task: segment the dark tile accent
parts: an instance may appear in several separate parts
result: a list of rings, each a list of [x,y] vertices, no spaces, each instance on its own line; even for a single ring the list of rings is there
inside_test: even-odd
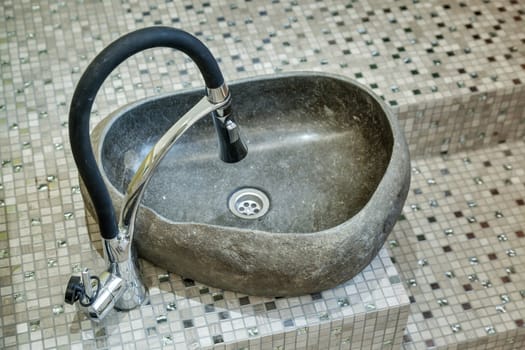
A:
[[[272,302],[267,302],[265,303],[265,307],[267,311],[275,310],[276,309],[276,305],[275,302],[271,301]]]
[[[294,326],[294,322],[293,319],[286,319],[288,320],[284,320],[283,323],[284,327],[292,327]]]
[[[239,303],[242,307],[244,305],[249,305],[250,303],[249,297],[247,296],[239,298]]]
[[[311,294],[312,300],[317,300],[322,299],[322,294],[319,292],[315,293],[313,293]]]
[[[452,251],[453,249],[449,246],[448,245],[443,247],[443,251],[447,253]]]
[[[184,278],[183,281],[184,286],[187,287],[195,286],[195,282],[191,279]]]
[[[463,284],[463,289],[466,291],[472,291],[473,289],[473,288],[471,284],[465,284],[464,286]]]
[[[433,317],[433,315],[431,311],[426,311],[422,312],[422,314],[425,319],[429,319]]]
[[[223,336],[221,335],[216,335],[212,337],[213,339],[214,344],[223,343],[224,341]]]
[[[432,290],[436,290],[441,288],[440,287],[438,283],[436,281],[435,283],[431,283],[430,286]]]
[[[468,239],[472,239],[476,238],[475,234],[471,232],[467,233],[466,235]]]
[[[470,303],[468,302],[466,303],[464,303],[460,306],[462,306],[463,310],[470,310],[472,307]]]
[[[183,320],[183,324],[184,328],[190,328],[194,326],[193,321],[194,320],[189,319],[187,320]]]
[[[497,259],[497,255],[495,253],[492,253],[488,254],[489,261],[490,260],[495,260]]]

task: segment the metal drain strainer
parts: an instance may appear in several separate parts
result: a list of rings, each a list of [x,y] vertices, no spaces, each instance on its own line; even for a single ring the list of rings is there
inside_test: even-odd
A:
[[[265,193],[258,189],[246,187],[235,191],[231,194],[228,202],[228,206],[231,212],[238,217],[244,219],[256,219],[261,217],[267,213],[270,207],[270,202],[268,197]]]

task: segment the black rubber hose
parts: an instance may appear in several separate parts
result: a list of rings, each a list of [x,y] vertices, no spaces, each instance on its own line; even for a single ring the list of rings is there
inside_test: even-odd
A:
[[[91,198],[92,203],[95,209],[101,234],[104,239],[114,239],[118,233],[117,217],[108,191],[104,183],[96,162],[91,144],[89,130],[89,123],[92,106],[98,91],[104,81],[117,66],[132,55],[147,49],[157,47],[166,47],[176,49],[185,53],[195,62],[204,78],[206,86],[211,89],[221,87],[224,82],[223,76],[215,59],[206,46],[195,37],[188,33],[174,28],[157,26],[138,30],[130,33],[118,39],[102,51],[89,65],[78,83],[72,99],[69,116],[69,133],[72,152],[82,180]]]

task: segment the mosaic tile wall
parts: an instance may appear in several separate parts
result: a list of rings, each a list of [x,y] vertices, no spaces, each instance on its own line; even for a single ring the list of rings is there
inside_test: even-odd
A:
[[[74,349],[206,347],[283,349],[296,348],[399,348],[415,349],[447,346],[461,348],[524,348],[523,321],[525,285],[520,265],[523,254],[524,208],[525,58],[524,3],[516,0],[440,1],[397,0],[385,1],[143,1],[27,1],[5,0],[0,4],[0,242],[0,349]],[[92,324],[63,303],[63,289],[70,273],[86,266],[101,269],[100,260],[90,240],[76,172],[68,144],[67,125],[68,106],[77,79],[95,54],[117,37],[136,28],[158,24],[180,27],[199,36],[218,58],[228,80],[284,71],[303,70],[325,71],[351,77],[375,90],[398,114],[407,135],[413,155],[426,155],[414,160],[413,183],[403,218],[392,233],[388,257],[385,249],[361,275],[341,287],[316,295],[287,299],[261,299],[218,290],[145,266],[152,295],[150,305],[129,313],[112,315],[104,325]],[[188,87],[201,87],[202,81],[191,62],[170,50],[161,49],[137,55],[117,69],[105,84],[96,101],[94,123],[115,108],[139,98]]]

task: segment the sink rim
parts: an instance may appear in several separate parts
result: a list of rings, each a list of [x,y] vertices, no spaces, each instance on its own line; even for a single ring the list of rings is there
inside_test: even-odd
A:
[[[373,201],[379,200],[377,196],[381,189],[387,185],[388,175],[392,170],[392,165],[394,160],[395,150],[399,148],[408,150],[403,134],[399,135],[399,125],[390,108],[368,87],[350,78],[338,74],[313,71],[294,71],[275,74],[260,75],[250,78],[245,78],[232,81],[229,85],[248,83],[261,80],[276,80],[297,77],[320,77],[338,80],[353,85],[362,90],[380,106],[392,135],[393,143],[389,158],[388,164],[380,180],[365,205],[351,217],[341,223],[325,229],[312,232],[274,232],[257,229],[253,229],[191,221],[175,221],[159,213],[153,208],[140,203],[139,215],[142,210],[147,210],[170,225],[202,225],[210,227],[215,227],[228,230],[243,231],[255,234],[285,235],[316,236],[323,234],[330,234],[341,229],[371,206]],[[121,199],[113,204],[120,210],[120,202],[125,196],[112,182],[105,171],[102,162],[102,153],[105,137],[118,119],[138,106],[175,95],[189,93],[199,93],[203,90],[199,88],[190,88],[143,98],[120,107],[101,120],[93,129],[91,138],[98,168],[107,187]],[[404,145],[395,145],[402,138]],[[232,96],[234,105],[236,96]]]

